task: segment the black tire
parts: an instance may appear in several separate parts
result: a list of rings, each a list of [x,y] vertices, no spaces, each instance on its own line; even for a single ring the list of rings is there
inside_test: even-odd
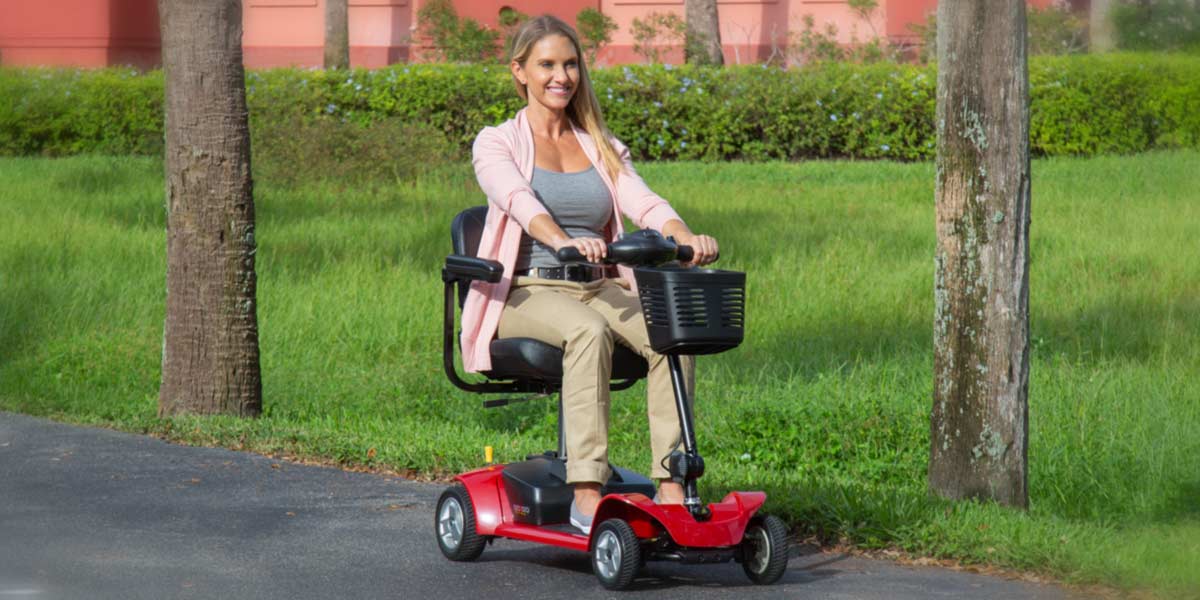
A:
[[[591,561],[593,570],[602,585],[609,590],[622,590],[630,585],[638,573],[641,563],[641,550],[640,543],[631,526],[622,519],[612,518],[601,523],[594,533],[591,552]]]
[[[742,543],[742,566],[749,579],[756,584],[769,585],[779,580],[785,572],[789,557],[789,546],[786,527],[782,520],[774,516],[767,516],[754,518],[746,529]]]
[[[466,489],[460,484],[446,489],[440,497],[436,506],[434,522],[435,534],[440,549],[447,558],[454,561],[472,561],[480,556],[488,538],[477,534],[473,504]]]

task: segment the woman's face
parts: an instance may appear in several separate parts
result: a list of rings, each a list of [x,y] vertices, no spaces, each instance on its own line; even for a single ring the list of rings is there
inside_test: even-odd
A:
[[[528,57],[523,65],[515,61],[510,65],[516,79],[526,86],[528,101],[531,106],[538,104],[554,111],[565,110],[576,91],[580,78],[579,58],[571,41],[563,35],[548,35],[534,44]]]

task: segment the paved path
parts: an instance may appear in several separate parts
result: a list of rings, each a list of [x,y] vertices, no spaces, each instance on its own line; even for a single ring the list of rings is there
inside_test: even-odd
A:
[[[768,587],[751,586],[735,563],[704,567],[650,562],[630,593],[609,593],[598,585],[585,554],[500,539],[475,563],[450,563],[440,555],[432,534],[433,504],[442,487],[393,478],[281,462],[253,454],[172,445],[153,438],[97,429],[70,426],[0,411],[0,599],[250,598],[255,599],[402,598],[572,599],[652,596],[657,599],[752,598],[902,599],[907,598],[1072,598],[1062,589],[932,568],[910,568],[887,562],[816,552],[794,556],[781,583]]]

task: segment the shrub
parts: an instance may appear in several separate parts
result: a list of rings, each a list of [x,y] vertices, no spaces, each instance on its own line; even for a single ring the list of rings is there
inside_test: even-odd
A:
[[[530,18],[527,14],[506,6],[501,9],[499,15],[499,22],[503,35],[504,42],[502,50],[505,54],[501,57],[505,59],[511,56],[514,39],[518,29]]]
[[[612,33],[618,30],[618,26],[612,18],[596,9],[589,7],[580,11],[576,18],[577,28],[581,43],[589,65],[594,65],[598,51],[601,47],[611,42]]]
[[[1200,53],[1200,6],[1191,0],[1158,0],[1154,2],[1143,2],[1123,0],[1111,8],[1110,17],[1113,23],[1117,47],[1123,50],[1148,51],[1170,51],[1187,50]]]
[[[1069,54],[1087,51],[1087,22],[1083,17],[1071,10],[1069,6],[1059,1],[1045,8],[1030,6],[1027,13],[1027,34],[1029,42],[1029,53],[1034,55],[1041,54]]]
[[[430,39],[434,47],[432,58],[454,62],[478,63],[496,59],[499,32],[488,29],[473,19],[459,17],[450,0],[430,0],[418,10],[419,31],[421,35]]]
[[[832,62],[801,69],[749,66],[713,67],[645,65],[594,70],[594,86],[610,127],[638,159],[764,160],[840,157],[921,160],[935,156],[936,67],[883,63],[864,65]],[[398,161],[439,151],[401,146],[413,135],[403,129],[418,123],[464,155],[481,127],[506,120],[523,106],[505,69],[494,65],[423,65],[348,71],[282,69],[247,73],[247,100],[254,127],[275,126],[281,137],[294,128],[341,127],[316,118],[356,125],[329,135],[392,131]],[[1200,147],[1200,58],[1182,55],[1105,54],[1033,58],[1031,62],[1031,142],[1034,155],[1129,153],[1157,148]],[[162,145],[162,74],[136,75],[126,68],[97,71],[43,70],[0,70],[0,154],[159,153]],[[265,150],[266,138],[257,138],[256,150]],[[370,143],[387,146],[386,135]]]
[[[634,18],[631,24],[631,33],[634,39],[633,51],[642,56],[649,63],[658,63],[663,54],[671,52],[675,47],[683,43],[686,37],[686,23],[678,14],[652,12],[643,19]]]
[[[0,69],[0,155],[40,155],[57,156],[91,152],[111,154],[154,154],[162,151],[163,78],[160,71],[143,74],[129,67],[86,72],[75,69]]]

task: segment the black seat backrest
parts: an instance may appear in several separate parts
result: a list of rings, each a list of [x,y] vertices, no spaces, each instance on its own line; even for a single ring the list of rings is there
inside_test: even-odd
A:
[[[475,206],[461,211],[453,220],[451,226],[451,233],[453,253],[458,255],[476,257],[488,209],[488,206]],[[458,299],[460,308],[465,301],[469,286],[461,282],[458,285]]]

